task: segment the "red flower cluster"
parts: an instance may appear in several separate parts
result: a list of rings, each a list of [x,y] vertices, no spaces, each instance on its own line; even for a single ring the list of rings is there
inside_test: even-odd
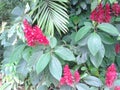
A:
[[[75,71],[74,75],[74,77],[70,71],[69,66],[67,65],[65,65],[64,70],[64,72],[63,76],[60,81],[60,85],[62,85],[66,84],[70,86],[74,85],[72,84],[74,83],[78,83],[80,80],[80,75],[78,71]]]
[[[111,15],[110,9],[110,5],[107,3],[104,8],[101,2],[91,13],[90,18],[92,20],[100,23],[105,22],[110,22],[111,18],[111,16],[110,13]]]
[[[107,69],[106,75],[106,79],[105,82],[108,87],[112,87],[112,86],[114,82],[117,77],[117,73],[116,69],[115,64],[111,64]]]
[[[28,22],[26,19],[23,21],[24,27],[24,31],[25,37],[29,46],[33,46],[37,44],[35,43],[43,44],[44,45],[48,45],[49,43],[48,38],[47,40],[46,35],[45,37],[42,31],[37,25],[32,27]]]
[[[115,16],[118,16],[120,13],[120,5],[118,3],[114,3],[112,7],[112,11]]]
[[[120,90],[120,86],[115,86],[114,90]]]
[[[117,55],[120,51],[120,44],[116,44],[115,47],[115,51]]]

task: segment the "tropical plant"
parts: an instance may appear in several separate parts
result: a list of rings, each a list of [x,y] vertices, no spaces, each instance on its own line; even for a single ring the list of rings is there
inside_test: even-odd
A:
[[[30,10],[30,15],[31,15],[33,19],[33,24],[36,20],[38,24],[41,28],[41,29],[45,31],[45,33],[46,33],[53,36],[56,30],[57,30],[60,35],[62,30],[63,33],[66,33],[68,30],[68,26],[67,28],[68,23],[69,15],[68,17],[68,12],[67,7],[68,9],[67,3],[68,5],[68,0],[41,0],[39,1],[34,2],[33,0],[34,6],[32,8],[31,12]]]
[[[4,26],[4,30],[1,33],[0,39],[1,41],[1,45],[4,49],[3,55],[1,59],[2,64],[1,67],[1,72],[3,75],[2,81],[3,85],[0,88],[0,90],[22,90],[23,88],[26,90],[120,90],[120,77],[119,73],[120,61],[119,62],[120,54],[120,46],[119,42],[120,38],[120,28],[119,30],[120,22],[120,4],[114,0],[70,0],[72,1],[64,0],[36,0],[28,1],[24,0],[12,10],[11,15],[14,16],[11,21],[11,25]]]

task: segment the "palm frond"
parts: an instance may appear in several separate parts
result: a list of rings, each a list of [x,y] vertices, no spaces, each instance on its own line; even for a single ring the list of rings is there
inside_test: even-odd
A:
[[[54,35],[54,31],[57,30],[59,33],[60,35],[62,30],[63,33],[66,33],[68,31],[68,27],[67,26],[69,17],[67,11],[67,7],[66,2],[68,2],[68,0],[42,0],[38,2],[39,3],[35,5],[37,5],[36,8],[33,9],[30,13],[30,15],[34,17],[33,22],[37,21],[38,24],[41,28],[43,30],[50,35]]]

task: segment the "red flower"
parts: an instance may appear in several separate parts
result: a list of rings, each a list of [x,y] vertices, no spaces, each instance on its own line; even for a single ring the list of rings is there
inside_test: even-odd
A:
[[[105,82],[108,87],[112,87],[112,86],[114,82],[117,77],[117,74],[115,64],[111,64],[107,69]]]
[[[115,51],[117,55],[120,51],[120,44],[116,44],[115,47]]]
[[[118,16],[120,13],[120,5],[118,3],[114,3],[112,6],[112,11],[115,16]]]
[[[111,15],[110,9],[110,5],[107,3],[105,6],[105,14],[104,12],[105,15],[104,22],[110,22],[111,18],[111,17],[110,13]]]
[[[90,19],[99,23],[106,22],[110,22],[111,18],[110,13],[111,15],[110,10],[110,5],[108,4],[105,5],[105,9],[101,3],[91,12]]]
[[[62,85],[66,84],[70,86],[71,86],[75,83],[78,83],[80,80],[80,76],[77,70],[74,74],[74,77],[73,77],[68,65],[65,65],[64,69],[63,76],[60,80],[60,85]]]
[[[114,90],[120,90],[120,86],[115,86]]]
[[[25,37],[29,46],[33,46],[37,44],[35,43],[43,44],[44,45],[48,45],[49,43],[48,38],[47,40],[46,35],[45,37],[42,31],[37,25],[32,27],[28,22],[26,19],[23,21],[24,27],[24,31]]]
[[[75,81],[76,82],[78,83],[80,80],[80,75],[78,71],[75,71],[74,75]]]

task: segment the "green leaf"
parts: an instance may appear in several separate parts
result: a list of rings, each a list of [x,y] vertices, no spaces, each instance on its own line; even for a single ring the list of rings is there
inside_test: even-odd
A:
[[[105,54],[105,50],[103,44],[100,48],[100,49],[96,55],[95,56],[91,55],[90,54],[90,59],[93,65],[97,68],[101,65],[103,58]]]
[[[75,41],[79,41],[81,39],[90,31],[91,27],[92,26],[85,26],[81,28],[80,28],[75,37]]]
[[[77,83],[79,84],[76,84],[77,89],[80,90],[89,90],[89,87],[85,84],[81,83]]]
[[[27,48],[23,51],[22,55],[23,59],[27,61],[29,61],[31,55],[32,49],[31,48]]]
[[[54,48],[57,44],[57,39],[55,37],[51,37],[50,40],[50,44],[51,48]]]
[[[101,33],[99,34],[103,43],[108,44],[114,44],[114,39],[107,34],[103,33]]]
[[[14,62],[18,63],[22,57],[22,53],[25,47],[25,45],[20,45],[16,47],[12,54],[10,58],[10,62],[13,63]]]
[[[50,55],[50,53],[48,53],[41,55],[41,56],[36,65],[36,70],[37,74],[38,74],[43,71],[48,64],[51,58]]]
[[[58,80],[60,80],[62,73],[62,67],[60,61],[54,56],[52,56],[51,62],[49,64],[49,68],[50,72],[53,76],[55,78]]]
[[[85,83],[86,83],[91,86],[100,87],[103,85],[102,81],[99,79],[93,76],[89,76],[84,79]]]
[[[96,87],[90,87],[90,89],[88,90],[98,90],[98,88]]]
[[[91,4],[91,9],[92,11],[96,8],[98,4],[98,0],[93,0],[93,2]]]
[[[110,34],[111,35],[115,36],[119,35],[119,33],[117,29],[116,30],[116,26],[115,28],[112,24],[106,23],[101,23],[103,24],[99,24],[97,27],[101,30]]]
[[[65,85],[63,86],[62,87],[61,85],[60,90],[73,90],[73,87],[72,87]]]
[[[116,0],[109,0],[112,5],[115,1],[116,3]]]
[[[82,9],[86,9],[87,6],[85,2],[81,2],[80,5]]]
[[[13,15],[20,16],[24,13],[24,10],[21,8],[17,6],[12,10],[11,14],[12,12]]]
[[[46,85],[42,85],[38,87],[37,90],[48,90],[47,86]]]
[[[120,21],[120,16],[119,16],[115,18],[115,21],[118,22]]]
[[[120,86],[120,79],[117,79],[114,83],[115,86]]]
[[[37,5],[36,2],[34,2],[36,6],[34,6],[36,7],[32,9],[30,13],[31,17],[33,15],[35,17],[33,21],[33,22],[37,22],[37,24],[42,28],[40,29],[45,30],[45,33],[53,36],[55,31],[56,30],[60,35],[62,30],[63,33],[66,33],[68,31],[68,27],[67,26],[69,22],[68,23],[69,16],[67,12],[68,11],[67,6],[67,2],[70,2],[67,0],[51,0],[47,1],[45,0],[41,0],[37,2]]]
[[[76,5],[78,2],[78,0],[71,0],[72,5]]]
[[[102,42],[101,44],[101,40],[100,36],[96,33],[92,33],[90,36],[90,38],[88,40],[87,45],[88,43],[88,48],[93,56],[95,56],[99,50],[101,46]]]
[[[75,57],[71,51],[67,48],[61,46],[61,47],[56,48],[54,52],[55,52],[56,56],[57,55],[64,60],[70,61],[74,61],[75,59]]]
[[[74,24],[77,25],[80,21],[80,20],[79,16],[72,16],[71,18]]]

